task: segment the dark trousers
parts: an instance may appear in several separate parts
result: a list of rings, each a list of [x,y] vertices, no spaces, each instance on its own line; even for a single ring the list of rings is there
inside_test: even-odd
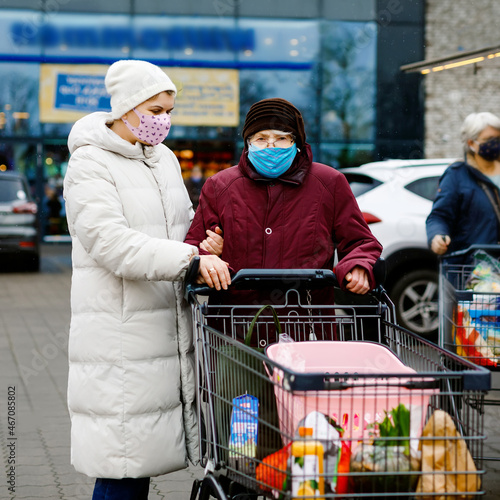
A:
[[[96,481],[92,500],[147,500],[149,488],[150,478],[144,478],[104,479],[98,478]]]

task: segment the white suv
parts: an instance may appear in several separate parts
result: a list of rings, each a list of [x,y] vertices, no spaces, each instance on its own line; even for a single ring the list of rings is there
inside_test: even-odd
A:
[[[373,233],[383,246],[383,256],[387,264],[387,275],[385,286],[396,307],[398,324],[420,335],[433,340],[437,340],[438,318],[438,261],[436,256],[428,249],[425,224],[437,191],[438,181],[444,170],[456,159],[436,159],[434,160],[390,160],[370,163],[357,167],[341,170],[346,176],[365,218]]]

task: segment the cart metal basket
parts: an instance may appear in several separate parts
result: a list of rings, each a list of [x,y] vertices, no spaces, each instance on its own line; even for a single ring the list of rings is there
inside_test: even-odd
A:
[[[478,365],[485,366],[492,370],[500,370],[500,287],[489,287],[487,281],[487,276],[478,276],[481,270],[474,258],[477,252],[485,252],[494,259],[500,258],[500,246],[494,245],[473,245],[467,249],[446,255],[440,262],[439,285],[439,320],[440,324],[439,345]],[[473,278],[477,276],[475,287]]]
[[[233,287],[279,290],[282,302],[274,307],[275,315],[266,309],[256,319],[256,313],[262,304],[210,304],[200,295],[212,293],[204,287],[188,286],[186,294],[192,305],[196,345],[199,420],[205,422],[200,436],[201,462],[207,472],[203,481],[195,481],[191,498],[241,499],[263,497],[288,499],[323,498],[430,497],[444,494],[452,496],[481,495],[484,393],[489,390],[490,372],[396,325],[393,304],[381,288],[368,303],[346,305],[330,304],[312,305],[306,290],[336,283],[334,273],[323,270],[242,270],[233,279]],[[253,332],[250,346],[238,340],[249,329]]]

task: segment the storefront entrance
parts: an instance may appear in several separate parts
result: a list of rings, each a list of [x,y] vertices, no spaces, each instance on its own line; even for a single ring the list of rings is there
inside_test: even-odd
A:
[[[0,144],[0,170],[16,170],[21,172],[27,177],[32,195],[38,204],[41,228],[44,239],[49,241],[55,238],[68,235],[65,207],[63,195],[63,180],[68,166],[69,152],[66,144],[62,141],[44,144],[33,142],[16,141]],[[173,140],[166,143],[173,150],[180,163],[183,177],[187,185],[202,186],[205,179],[224,169],[228,168],[236,163],[239,152],[236,152],[234,143],[227,141],[197,140]],[[191,182],[191,178],[197,177],[192,172],[201,172],[201,182]]]

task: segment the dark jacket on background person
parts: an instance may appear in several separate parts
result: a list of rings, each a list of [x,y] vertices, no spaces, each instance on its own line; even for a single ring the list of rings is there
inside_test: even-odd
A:
[[[326,165],[312,162],[312,151],[306,143],[288,171],[276,179],[265,178],[258,174],[249,161],[245,149],[237,166],[222,171],[207,180],[202,191],[199,206],[185,242],[198,246],[204,238],[205,230],[220,226],[224,233],[224,245],[221,257],[236,271],[243,268],[308,269],[333,269],[335,248],[338,253],[337,278],[344,287],[344,276],[357,265],[363,267],[368,273],[372,288],[375,284],[372,267],[380,255],[382,247],[368,228],[348,183],[343,174]]]
[[[491,180],[477,169],[462,161],[457,161],[448,167],[440,179],[438,193],[426,222],[427,235],[429,247],[435,234],[450,235],[451,242],[447,253],[465,249],[474,244],[497,244],[499,240],[499,224],[491,203],[478,182],[479,181],[486,183],[494,199],[498,189]]]
[[[185,184],[188,194],[193,205],[193,209],[197,210],[196,209],[199,203],[199,198],[204,184],[206,179],[202,177],[198,180],[196,180],[189,178],[185,180]]]

